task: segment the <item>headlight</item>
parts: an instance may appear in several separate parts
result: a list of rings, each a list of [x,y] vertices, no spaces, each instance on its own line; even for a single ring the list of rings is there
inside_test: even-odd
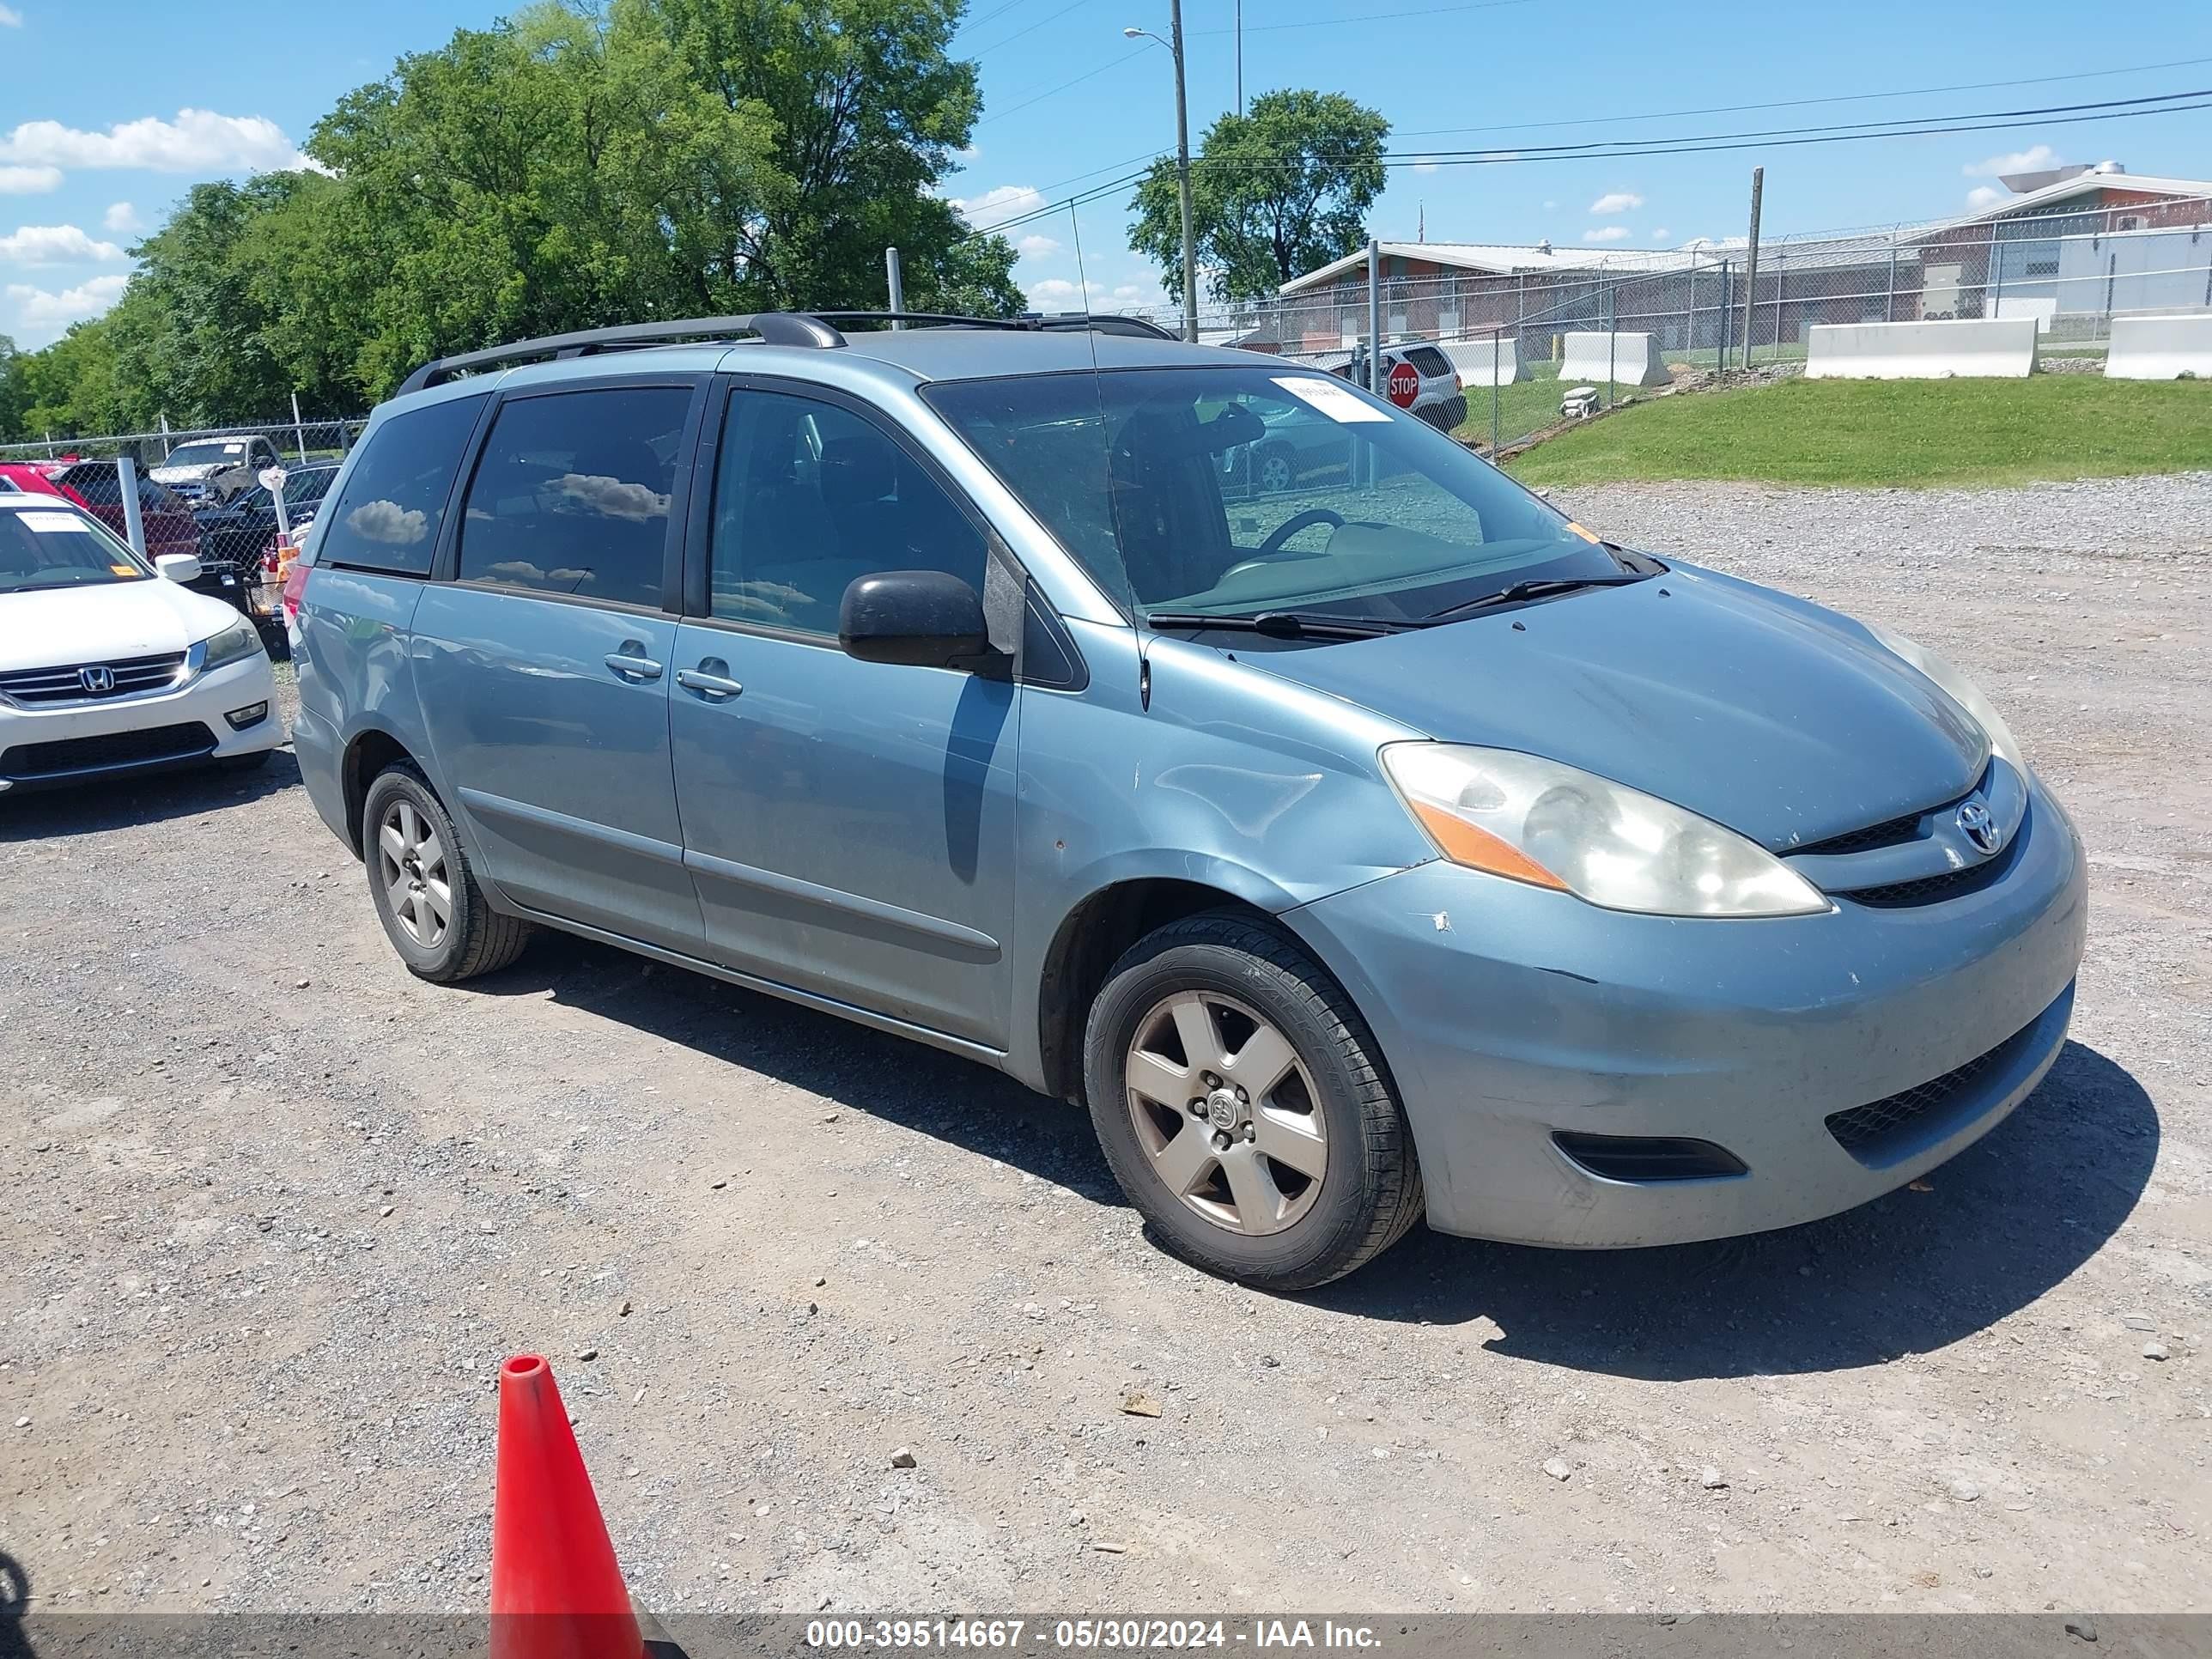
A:
[[[1929,679],[1971,714],[1984,731],[1993,752],[2003,758],[2024,780],[2028,776],[2027,763],[2014,737],[1984,693],[1955,665],[1910,639],[1872,623],[1862,623],[1876,641]]]
[[[263,647],[258,633],[250,623],[241,619],[204,641],[203,670],[211,670],[262,652]]]
[[[1445,858],[1463,866],[1565,891],[1609,909],[1662,915],[1750,917],[1817,914],[1831,908],[1826,898],[1773,855],[1738,834],[1673,805],[1555,762],[1513,751],[1424,742],[1387,744],[1380,753],[1386,772]]]

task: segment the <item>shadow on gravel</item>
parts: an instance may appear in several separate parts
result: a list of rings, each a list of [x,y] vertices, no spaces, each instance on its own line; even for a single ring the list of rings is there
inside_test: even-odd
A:
[[[1034,1092],[981,1064],[690,971],[658,966],[624,951],[543,930],[512,968],[450,988],[458,993],[553,997],[558,1002],[780,1080],[1058,1183],[1091,1200],[1119,1206],[1124,1203],[1083,1111]]]
[[[17,1560],[3,1550],[0,1550],[0,1659],[32,1659],[33,1650],[21,1627],[29,1599],[29,1578]]]
[[[2038,1091],[1990,1135],[1924,1178],[1931,1192],[1899,1191],[1837,1217],[1778,1232],[1701,1244],[1625,1251],[1566,1252],[1490,1244],[1419,1231],[1371,1268],[1308,1297],[1314,1307],[1377,1318],[1449,1325],[1487,1316],[1503,1334],[1485,1345],[1492,1352],[1577,1370],[1656,1381],[1809,1372],[1872,1365],[1953,1344],[2033,1301],[2067,1278],[2103,1245],[2135,1207],[2155,1161],[2160,1129],[2151,1099],[2130,1073],[2095,1050],[2070,1041]]]
[[[1547,1250],[1449,1237],[1420,1229],[1362,1273],[1301,1298],[1308,1306],[1353,1317],[1452,1326],[1486,1317],[1500,1328],[1491,1352],[1569,1368],[1654,1380],[1818,1371],[1869,1365],[1955,1342],[2043,1295],[2094,1254],[2131,1211],[2149,1176],[2160,1140],[2157,1113],[2133,1077],[2094,1049],[2069,1042],[2039,1091],[1986,1139],[1926,1177],[1931,1193],[1899,1192],[1836,1218],[1775,1233],[1698,1245],[1603,1252]],[[614,948],[544,933],[514,968],[455,988],[495,995],[541,995],[790,1084],[1120,1207],[1123,1201],[1082,1111],[1036,1094],[980,1065],[684,971],[653,967]]]
[[[262,799],[298,785],[301,773],[289,749],[280,749],[258,769],[236,770],[217,764],[141,777],[27,793],[0,792],[0,844],[96,834],[210,811]]]

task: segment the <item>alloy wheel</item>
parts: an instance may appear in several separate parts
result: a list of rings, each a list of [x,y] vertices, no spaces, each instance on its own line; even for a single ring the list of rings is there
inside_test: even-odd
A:
[[[416,945],[434,950],[443,943],[453,921],[453,901],[447,850],[428,817],[411,801],[404,798],[395,800],[385,813],[377,837],[379,873],[393,916]]]
[[[1326,1130],[1314,1081],[1284,1033],[1249,1006],[1218,993],[1190,991],[1162,999],[1139,1022],[1124,1060],[1127,1105],[1138,1140],[1157,1175],[1182,1203],[1215,1225],[1249,1237],[1281,1232],[1305,1217],[1319,1196],[1327,1166]]]

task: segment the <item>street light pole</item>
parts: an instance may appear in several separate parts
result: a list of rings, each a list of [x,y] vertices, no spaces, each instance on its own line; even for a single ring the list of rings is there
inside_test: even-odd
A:
[[[1170,40],[1160,42],[1170,49],[1174,64],[1177,128],[1177,171],[1182,239],[1183,328],[1185,340],[1194,344],[1198,338],[1194,217],[1191,191],[1187,97],[1181,0],[1170,0]],[[1160,36],[1130,26],[1122,31],[1126,38],[1149,38],[1159,42]]]

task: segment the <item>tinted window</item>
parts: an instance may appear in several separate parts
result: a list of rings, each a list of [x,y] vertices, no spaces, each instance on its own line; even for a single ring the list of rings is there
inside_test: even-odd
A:
[[[776,393],[743,391],[732,396],[718,469],[710,567],[712,613],[720,617],[835,635],[845,588],[860,577],[893,569],[948,571],[982,590],[986,550],[982,535],[939,486],[878,427],[841,407]]]
[[[483,399],[479,396],[458,398],[391,416],[372,433],[336,508],[321,523],[317,562],[414,575],[428,574],[435,548],[447,496]]]
[[[643,605],[660,605],[675,471],[691,392],[687,386],[591,390],[514,400],[501,408],[467,495],[459,549],[459,576]]]
[[[1226,365],[936,383],[923,392],[981,457],[1108,589],[1143,608],[1243,615],[1307,605],[1331,615],[1413,622],[1523,579],[1618,575],[1625,568],[1580,527],[1425,422],[1307,370]]]

